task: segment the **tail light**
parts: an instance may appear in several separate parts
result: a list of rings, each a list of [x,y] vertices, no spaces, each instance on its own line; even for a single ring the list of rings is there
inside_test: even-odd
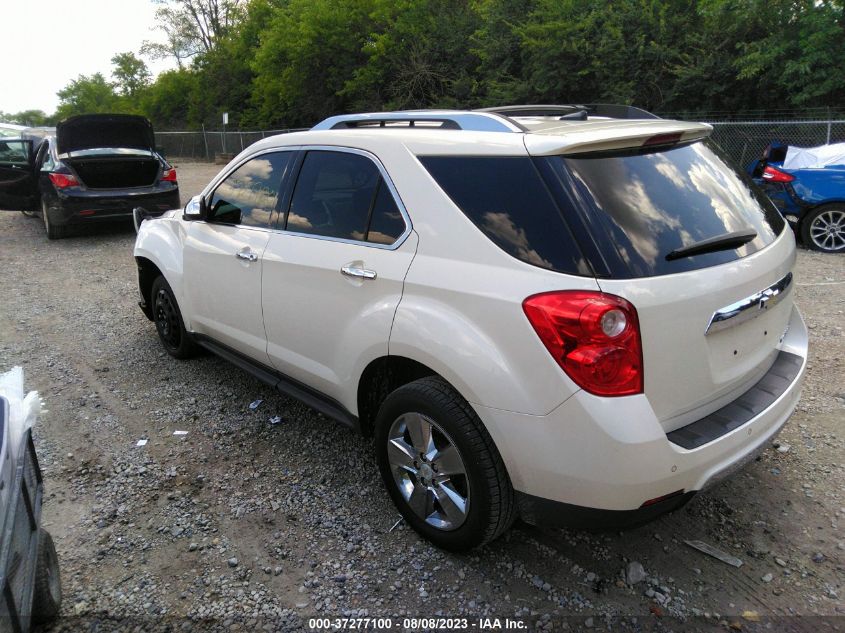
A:
[[[601,396],[622,396],[643,393],[643,365],[641,340],[636,310],[629,302],[617,296],[591,291],[560,291],[533,295],[523,302],[524,312],[543,343],[557,363],[576,384],[590,393]]]
[[[164,171],[163,172],[160,180],[170,182],[177,182],[176,168],[171,168]]]
[[[795,176],[770,166],[766,166],[763,172],[762,177],[766,182],[788,183],[795,180]]]
[[[74,175],[63,173],[49,173],[49,178],[53,185],[58,189],[62,189],[79,185],[79,182]]]

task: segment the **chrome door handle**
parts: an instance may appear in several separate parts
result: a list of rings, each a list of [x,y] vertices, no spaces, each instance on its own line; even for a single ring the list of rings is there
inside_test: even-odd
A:
[[[366,269],[355,266],[347,265],[341,268],[341,273],[347,276],[358,278],[371,280],[376,279],[377,275],[376,271]]]
[[[235,253],[236,257],[250,262],[254,262],[258,261],[258,255],[250,251],[239,251]]]

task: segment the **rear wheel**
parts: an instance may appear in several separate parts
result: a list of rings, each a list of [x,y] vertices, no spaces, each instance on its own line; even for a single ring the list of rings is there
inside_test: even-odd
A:
[[[49,208],[45,200],[42,197],[41,204],[41,213],[45,228],[46,234],[48,239],[53,240],[63,238],[66,234],[66,226],[58,226],[50,221]]]
[[[154,320],[161,343],[167,352],[172,356],[179,359],[185,359],[195,355],[196,345],[185,328],[179,307],[171,288],[163,276],[159,276],[153,283],[151,293],[151,301]]]
[[[472,549],[495,539],[511,525],[515,517],[515,502],[513,490],[502,460],[486,429],[470,406],[448,383],[437,377],[426,377],[398,388],[386,398],[379,411],[376,423],[377,460],[382,477],[391,497],[407,523],[420,534],[441,548],[454,551]]]
[[[42,527],[39,531],[38,555],[36,563],[35,580],[31,617],[35,623],[43,623],[52,620],[58,616],[62,599],[62,595],[58,559],[54,544],[51,535]]]
[[[801,234],[802,240],[806,246],[815,250],[834,253],[845,252],[845,204],[837,204],[833,205],[825,205],[812,210],[804,218],[801,223]]]

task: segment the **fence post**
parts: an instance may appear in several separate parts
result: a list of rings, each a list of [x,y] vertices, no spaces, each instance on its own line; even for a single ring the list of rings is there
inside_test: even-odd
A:
[[[244,150],[243,133],[242,131],[239,131],[240,143],[242,152]]]
[[[832,117],[831,112],[829,106],[828,108],[828,112],[827,133],[827,137],[826,144],[830,144],[831,131]]]
[[[204,141],[206,160],[210,160],[208,143],[204,126],[205,125],[201,123],[202,127],[203,141]]]

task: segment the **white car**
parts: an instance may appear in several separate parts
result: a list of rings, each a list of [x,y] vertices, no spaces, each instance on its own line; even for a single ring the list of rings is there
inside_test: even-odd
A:
[[[744,174],[729,166],[707,140],[708,125],[658,119],[638,109],[615,106],[516,106],[485,111],[422,111],[333,116],[309,131],[266,138],[240,153],[187,207],[141,223],[134,252],[138,264],[142,307],[170,355],[183,359],[200,346],[215,352],[280,390],[376,439],[376,460],[388,491],[408,524],[445,549],[463,550],[494,540],[519,516],[530,523],[631,526],[684,504],[697,492],[755,456],[780,430],[798,402],[807,359],[807,331],[792,298],[795,242],[782,217]]]

